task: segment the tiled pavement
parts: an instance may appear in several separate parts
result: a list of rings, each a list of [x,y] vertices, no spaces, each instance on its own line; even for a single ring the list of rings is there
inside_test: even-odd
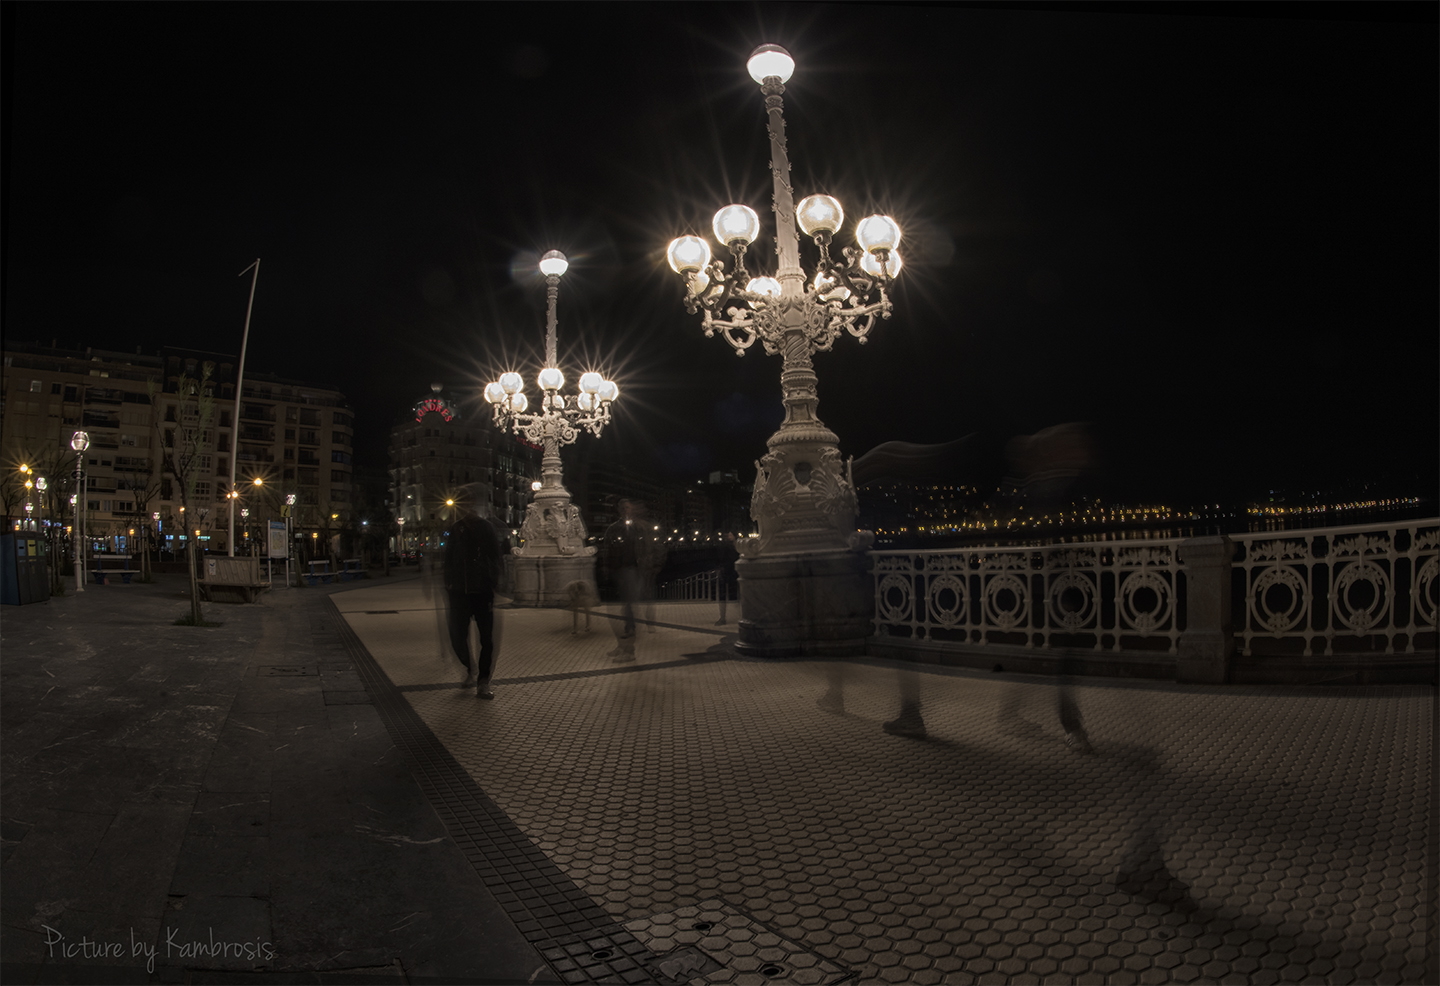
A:
[[[876,661],[746,661],[729,650],[735,626],[715,627],[713,605],[659,604],[656,633],[639,633],[634,664],[615,664],[610,625],[597,615],[593,634],[572,636],[568,613],[503,610],[495,702],[458,688],[462,671],[445,652],[436,598],[423,581],[338,592],[332,599],[353,629],[352,653],[384,719],[462,850],[519,928],[565,981],[821,982],[1435,982],[1435,691],[1424,687],[1313,689],[1184,686],[1085,679],[1073,689],[1095,752],[1068,749],[1055,716],[1055,681],[932,668],[900,670]],[[918,740],[884,734],[903,692],[920,695],[929,738]]]

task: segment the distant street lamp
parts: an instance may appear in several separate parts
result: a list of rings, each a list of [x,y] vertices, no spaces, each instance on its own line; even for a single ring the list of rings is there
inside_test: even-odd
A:
[[[516,550],[516,602],[524,606],[558,601],[563,585],[578,579],[593,579],[594,546],[588,546],[586,526],[562,481],[561,445],[574,443],[583,429],[598,437],[611,419],[611,406],[620,393],[616,384],[591,370],[580,374],[576,395],[567,397],[561,393],[566,378],[557,365],[557,305],[559,280],[569,266],[563,253],[553,249],[542,256],[539,267],[546,280],[548,298],[545,362],[536,379],[541,392],[538,409],[530,412],[520,373],[506,372],[485,387],[484,397],[493,406],[496,424],[509,428],[542,447],[542,480],[532,486],[534,494],[521,529],[525,544]]]
[[[40,494],[39,501],[38,521],[42,534],[44,533],[44,520],[43,513],[45,494],[48,487],[48,482],[44,476],[38,476],[35,481],[36,488]],[[47,553],[48,551],[48,538],[47,540]]]
[[[740,541],[742,592],[741,650],[770,655],[854,652],[868,632],[868,598],[858,594],[863,583],[863,552],[873,540],[873,533],[857,531],[858,505],[850,467],[841,460],[837,436],[820,421],[813,354],[831,350],[837,337],[845,331],[863,344],[877,317],[889,318],[893,307],[887,292],[901,269],[899,226],[890,216],[874,214],[854,226],[855,247],[844,247],[841,258],[831,256],[831,244],[846,219],[839,200],[821,193],[794,203],[781,98],[796,63],[782,47],[768,44],[756,48],[746,64],[751,78],[761,86],[767,109],[778,264],[774,276],[748,271],[745,251],[760,237],[760,218],[744,204],[727,205],[715,214],[711,231],[734,260],[729,271],[701,236],[678,236],[667,248],[668,263],[685,280],[687,310],[700,313],[707,338],[718,331],[740,356],[758,339],[767,353],[782,355],[781,386],[785,417],[757,466],[751,509],[760,536]],[[814,242],[819,256],[810,274],[801,266],[799,231]],[[796,600],[823,599],[818,610]]]
[[[71,446],[76,453],[75,479],[76,483],[75,506],[75,530],[72,536],[72,550],[75,560],[75,570],[76,592],[84,591],[84,515],[85,497],[83,471],[83,454],[89,447],[89,435],[83,431],[77,431],[72,435]]]

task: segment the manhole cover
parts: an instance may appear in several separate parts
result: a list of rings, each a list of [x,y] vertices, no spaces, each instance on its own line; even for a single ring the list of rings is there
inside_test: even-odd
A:
[[[318,676],[318,668],[313,666],[283,665],[281,666],[259,666],[258,671],[259,676],[293,677],[310,676]]]

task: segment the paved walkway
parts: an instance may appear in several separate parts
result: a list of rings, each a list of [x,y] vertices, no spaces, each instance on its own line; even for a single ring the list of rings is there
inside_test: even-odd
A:
[[[183,576],[159,576],[155,585],[111,585],[0,612],[0,722],[3,726],[3,869],[0,873],[0,954],[3,982],[234,982],[242,972],[269,971],[272,982],[553,982],[558,980],[510,921],[440,823],[389,736],[342,640],[327,589],[275,589],[257,605],[204,605],[213,628],[173,626],[189,610]]]
[[[345,981],[690,982],[694,983],[983,982],[1434,982],[1434,690],[1422,687],[1322,689],[1227,688],[1081,680],[1073,689],[1094,753],[1064,745],[1054,680],[856,661],[757,662],[736,658],[713,605],[660,603],[631,663],[616,663],[613,622],[597,613],[591,634],[572,635],[569,613],[503,609],[494,702],[478,700],[443,645],[443,613],[431,584],[411,577],[322,590],[273,591],[257,606],[206,606],[223,629],[170,627],[184,607],[177,584],[107,588],[3,613],[4,806],[3,941],[6,981],[148,981],[132,957],[106,961],[111,979],[82,977],[87,960],[56,953],[82,940],[153,943],[160,980],[200,982],[291,970],[289,981]],[[267,944],[274,957],[165,955],[167,931],[177,939]],[[927,739],[885,734],[905,695],[920,702]]]

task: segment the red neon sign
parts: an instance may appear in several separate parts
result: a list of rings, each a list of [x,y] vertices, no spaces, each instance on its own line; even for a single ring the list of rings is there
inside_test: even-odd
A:
[[[426,414],[432,412],[441,414],[445,422],[449,422],[456,416],[452,407],[445,400],[435,397],[422,400],[415,407],[415,418],[417,422],[421,422]]]

